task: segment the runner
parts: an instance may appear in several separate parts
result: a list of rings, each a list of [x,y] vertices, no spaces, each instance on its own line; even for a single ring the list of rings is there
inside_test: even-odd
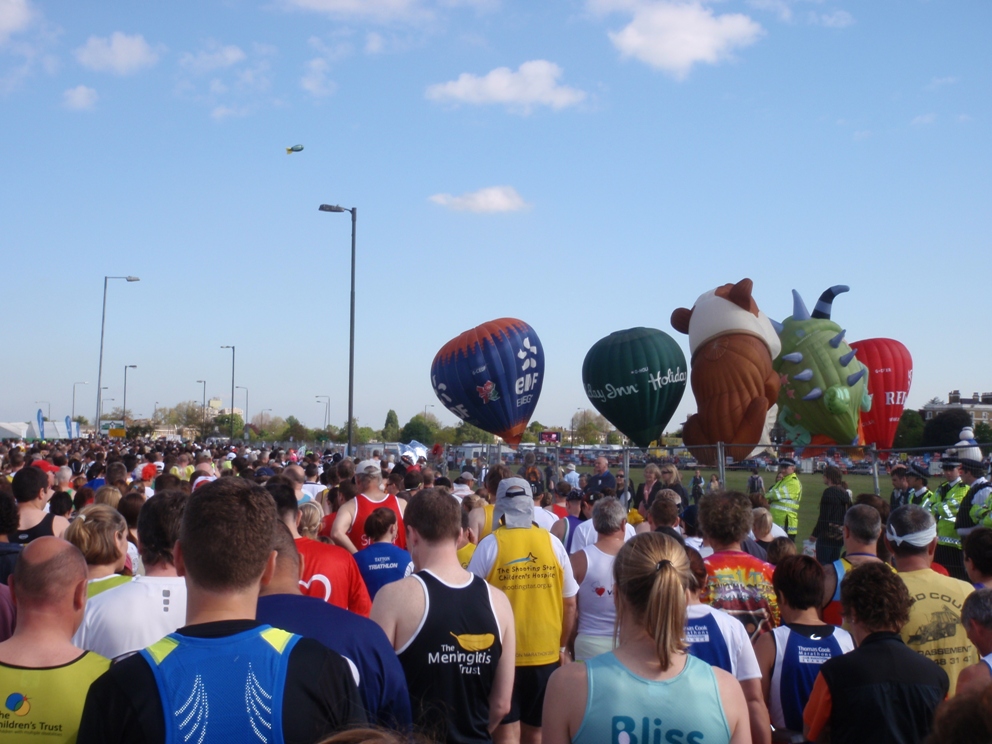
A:
[[[810,556],[787,556],[775,569],[773,582],[783,624],[757,640],[754,650],[760,667],[762,692],[774,727],[803,731],[803,712],[822,664],[830,658],[853,650],[853,640],[848,632],[823,622],[818,617],[817,606],[823,593],[824,572],[819,563]]]
[[[372,600],[381,587],[408,576],[414,569],[410,553],[394,544],[397,531],[397,521],[395,513],[388,508],[381,507],[374,510],[365,521],[365,533],[371,544],[354,554],[354,559],[358,567]]]
[[[364,522],[370,513],[381,506],[389,508],[396,513],[398,529],[396,544],[402,548],[406,546],[402,515],[406,505],[406,500],[384,494],[380,487],[382,483],[382,472],[374,461],[366,460],[358,464],[356,471],[356,481],[361,492],[352,500],[345,503],[339,508],[330,533],[334,542],[353,554],[370,543],[364,532]]]
[[[618,500],[612,496],[598,500],[593,509],[592,521],[597,534],[596,542],[571,555],[570,560],[575,580],[579,586],[577,597],[577,634],[573,641],[575,661],[582,661],[612,650],[614,646],[616,611],[614,599],[613,566],[615,557],[625,542],[626,512]]]
[[[992,679],[992,589],[980,589],[967,596],[962,608],[961,620],[970,641],[975,645],[981,658],[975,665],[967,667],[960,672],[957,690],[958,694],[971,690],[979,690],[987,686]]]
[[[437,488],[421,491],[412,498],[406,513],[411,552],[418,570],[413,575],[381,588],[373,605],[372,617],[383,629],[397,653],[405,673],[413,706],[415,723],[437,742],[486,742],[510,708],[515,652],[515,623],[509,601],[503,593],[460,567],[455,546],[461,531],[460,508],[448,494]]]
[[[209,724],[211,739],[243,743],[257,738],[253,731],[276,728],[288,742],[309,742],[367,719],[347,661],[317,642],[254,621],[260,585],[270,580],[276,560],[271,548],[278,519],[274,502],[265,489],[238,477],[224,477],[200,487],[187,501],[174,558],[188,585],[187,625],[147,649],[116,664],[91,685],[83,713],[78,742],[110,744],[204,739]],[[269,702],[251,706],[251,700]]]
[[[669,536],[647,532],[627,542],[618,554],[613,568],[618,604],[620,645],[613,651],[579,664],[568,664],[553,674],[544,700],[545,744],[600,744],[604,742],[652,742],[693,741],[720,744],[750,742],[746,704],[738,683],[731,675],[685,653],[682,639],[691,574],[685,551]]]
[[[0,684],[5,700],[0,733],[0,741],[16,741],[75,742],[87,689],[91,683],[108,669],[110,661],[96,654],[81,650],[72,644],[71,637],[82,620],[86,601],[87,572],[85,561],[77,549],[63,540],[52,537],[42,537],[26,546],[9,581],[17,609],[17,626],[12,637],[0,644]]]

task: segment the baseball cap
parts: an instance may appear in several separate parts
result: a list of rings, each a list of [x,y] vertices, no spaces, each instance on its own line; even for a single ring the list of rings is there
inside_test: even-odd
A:
[[[501,480],[497,490],[497,499],[504,498],[510,498],[524,496],[531,499],[533,498],[531,486],[525,479],[517,477],[512,477]]]
[[[31,463],[32,466],[40,469],[47,473],[53,473],[57,472],[59,468],[53,464],[43,459],[38,459]]]
[[[381,474],[381,468],[380,463],[374,460],[369,459],[359,462],[355,469],[356,474],[363,474],[372,469],[376,475]]]
[[[476,480],[476,476],[472,472],[468,471],[463,471],[459,476],[462,480],[466,481],[470,480],[474,482]]]

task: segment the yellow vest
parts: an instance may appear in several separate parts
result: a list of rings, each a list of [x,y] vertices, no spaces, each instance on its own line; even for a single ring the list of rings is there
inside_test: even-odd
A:
[[[494,504],[487,504],[483,507],[485,511],[485,520],[478,538],[480,542],[485,537],[492,533],[493,529],[493,522]]]
[[[38,741],[53,744],[70,744],[76,741],[87,690],[92,682],[109,669],[110,660],[91,652],[86,652],[73,663],[53,668],[29,669],[0,664],[0,687],[3,691],[3,697],[0,701],[0,742]]]
[[[562,627],[563,605],[563,571],[554,553],[551,533],[533,524],[529,529],[500,527],[492,533],[497,543],[496,558],[487,579],[489,583],[505,592],[513,609],[516,631],[516,666],[538,666],[558,662]]]
[[[467,569],[469,563],[477,547],[474,543],[469,542],[464,546],[457,550],[457,555],[462,568]]]

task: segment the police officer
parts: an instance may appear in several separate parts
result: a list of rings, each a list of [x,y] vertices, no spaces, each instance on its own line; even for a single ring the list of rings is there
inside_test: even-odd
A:
[[[800,503],[802,496],[802,485],[795,472],[797,463],[793,458],[785,457],[778,460],[778,469],[781,477],[769,490],[765,495],[775,524],[784,529],[789,537],[795,541],[798,533],[798,515]]]

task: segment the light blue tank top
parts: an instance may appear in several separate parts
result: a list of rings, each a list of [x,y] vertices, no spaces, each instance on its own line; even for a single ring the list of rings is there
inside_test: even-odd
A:
[[[573,744],[712,744],[728,744],[732,735],[722,706],[715,674],[710,665],[691,655],[687,656],[685,668],[674,678],[662,681],[651,681],[633,674],[617,660],[614,652],[587,659],[588,697],[583,720],[573,740]]]

